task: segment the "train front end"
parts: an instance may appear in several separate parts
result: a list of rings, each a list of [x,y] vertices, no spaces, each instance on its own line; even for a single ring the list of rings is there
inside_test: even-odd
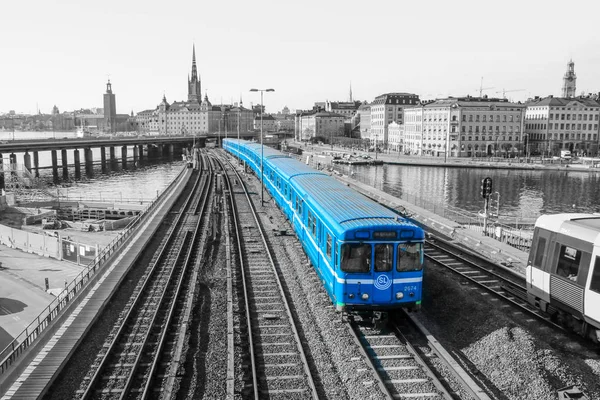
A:
[[[342,276],[342,290],[337,297],[338,301],[338,308],[350,312],[383,312],[401,308],[413,310],[420,310],[422,295],[424,234],[421,228],[409,223],[398,222],[385,225],[375,225],[370,229],[358,229],[348,232],[345,240],[339,244],[339,269]]]

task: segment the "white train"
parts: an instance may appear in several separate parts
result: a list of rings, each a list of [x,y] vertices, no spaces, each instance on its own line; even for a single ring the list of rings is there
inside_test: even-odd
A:
[[[557,214],[541,216],[537,219],[526,274],[528,298],[529,302],[554,317],[565,326],[600,343],[600,214]]]

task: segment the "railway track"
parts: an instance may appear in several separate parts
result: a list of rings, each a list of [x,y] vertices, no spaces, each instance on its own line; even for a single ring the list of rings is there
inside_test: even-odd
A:
[[[81,399],[96,398],[140,398],[157,397],[165,386],[167,394],[171,392],[182,348],[179,328],[188,316],[181,304],[189,304],[191,281],[189,277],[191,270],[198,260],[205,238],[203,226],[207,223],[205,216],[213,181],[210,174],[197,173],[194,185],[176,215],[167,237],[128,304],[119,319],[78,392]]]
[[[348,326],[355,341],[359,346],[368,365],[378,379],[377,384],[388,399],[405,398],[432,399],[461,399],[465,393],[470,399],[487,400],[491,399],[471,378],[413,316],[401,310],[391,318],[386,329],[376,329],[370,324],[350,319]],[[459,385],[457,389],[441,375],[436,364],[441,364]]]
[[[555,323],[545,314],[528,303],[524,278],[504,271],[500,271],[487,261],[474,259],[471,255],[467,256],[460,254],[460,250],[449,248],[449,244],[441,245],[428,239],[425,246],[425,257],[439,265],[451,271],[467,281],[472,283],[515,307],[519,310],[561,331],[565,331],[563,327]]]
[[[258,399],[319,399],[317,391],[292,312],[271,250],[268,244],[256,210],[240,176],[232,165],[228,164],[224,178],[229,192],[228,207],[231,211],[233,247],[237,253],[241,285],[239,297],[243,300],[240,307],[244,312],[240,328],[244,334],[236,339],[242,341],[242,349],[246,352],[247,366],[236,366],[235,376],[243,376],[243,397]],[[232,185],[233,179],[238,184]]]

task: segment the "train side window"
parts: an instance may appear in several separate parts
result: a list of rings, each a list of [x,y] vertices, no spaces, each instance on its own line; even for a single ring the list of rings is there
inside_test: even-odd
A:
[[[561,245],[559,250],[558,261],[556,272],[557,275],[561,276],[576,282],[579,271],[579,266],[581,259],[582,255],[582,251],[576,249],[565,245]]]
[[[596,257],[596,259],[593,272],[592,274],[590,286],[590,290],[600,294],[600,257]]]
[[[542,238],[540,237],[538,241],[538,243],[537,247],[533,264],[533,266],[539,269],[542,269],[542,262],[545,251],[546,242],[546,238]]]
[[[393,244],[375,244],[375,251],[374,272],[388,272],[392,270],[393,262]]]
[[[331,237],[328,232],[326,235],[327,240],[326,241],[326,253],[329,258],[331,258],[332,254],[332,241]]]
[[[398,245],[397,252],[396,270],[399,272],[416,271],[422,270],[423,259],[422,256],[422,247],[421,243],[402,243]]]
[[[341,270],[345,272],[356,273],[364,273],[370,271],[371,251],[371,244],[361,244],[355,243],[353,244],[343,244],[341,250]]]

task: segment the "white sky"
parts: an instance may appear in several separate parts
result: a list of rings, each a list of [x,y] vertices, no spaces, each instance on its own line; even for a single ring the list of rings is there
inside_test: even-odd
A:
[[[600,92],[600,34],[598,28],[599,2],[595,0],[561,2],[545,1],[390,0],[309,0],[290,2],[283,0],[198,0],[192,1],[120,0],[23,0],[2,2],[0,28],[0,113],[12,110],[25,113],[49,112],[55,103],[62,112],[80,108],[101,107],[108,73],[113,84],[118,114],[155,108],[165,92],[168,102],[187,99],[187,77],[191,70],[191,51],[194,42],[202,87],[213,103],[238,101],[241,93],[245,105],[260,103],[260,94],[247,92],[251,87],[276,89],[263,97],[267,112],[275,112],[287,105],[290,109],[311,108],[315,101],[346,101],[351,81],[354,99],[371,101],[379,94],[396,91],[413,92],[426,99],[448,95],[478,95],[481,77],[488,96],[501,96],[501,90],[525,89],[506,94],[516,101],[532,96],[560,95],[562,79],[569,58],[573,59],[577,76],[577,92]]]

